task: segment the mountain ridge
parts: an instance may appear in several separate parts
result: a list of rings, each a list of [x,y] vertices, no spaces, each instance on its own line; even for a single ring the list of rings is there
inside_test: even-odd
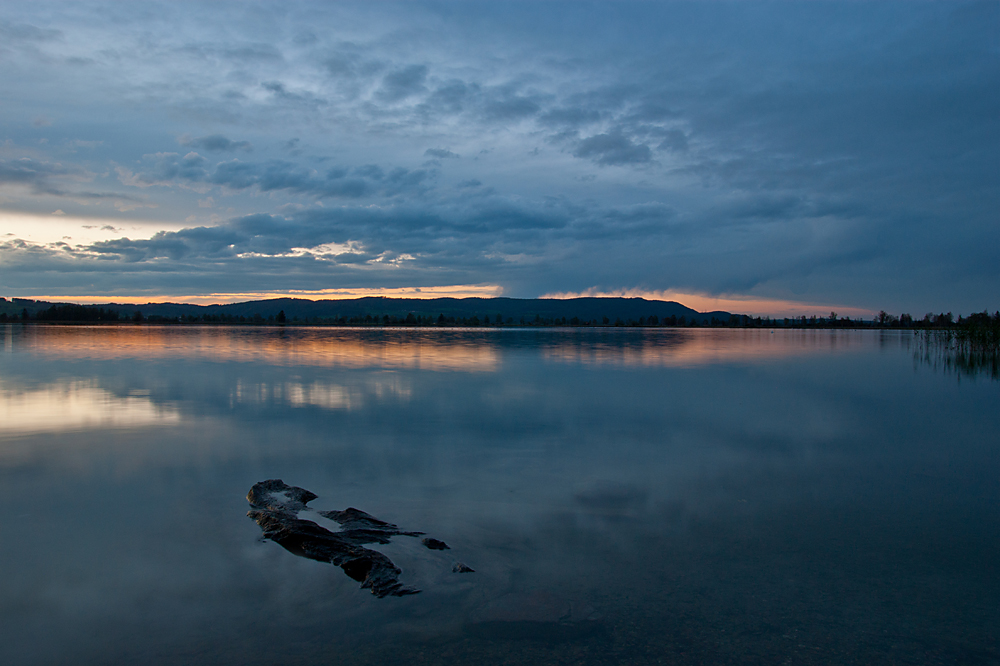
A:
[[[581,321],[603,322],[606,317],[610,322],[673,317],[707,323],[713,319],[728,320],[733,314],[722,311],[700,312],[675,301],[649,300],[637,297],[585,297],[569,299],[520,299],[504,297],[484,297],[419,299],[374,296],[352,299],[325,299],[277,298],[222,304],[201,305],[169,302],[138,304],[104,303],[86,304],[87,308],[117,311],[121,317],[128,318],[138,311],[146,318],[174,319],[192,317],[253,318],[259,315],[264,320],[284,312],[288,321],[301,320],[377,317],[387,316],[402,319],[408,315],[462,319],[489,317],[493,322],[498,314],[507,323],[530,323],[536,320],[556,320],[577,318]],[[15,298],[0,301],[0,311],[12,316],[27,308],[30,317],[55,306],[70,305],[64,303]]]

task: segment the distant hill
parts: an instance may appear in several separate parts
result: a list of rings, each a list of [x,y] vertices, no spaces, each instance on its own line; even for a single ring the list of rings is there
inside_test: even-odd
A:
[[[488,317],[494,323],[498,314],[507,322],[517,324],[537,321],[552,322],[576,318],[581,322],[604,323],[604,317],[613,323],[619,320],[625,323],[655,317],[661,321],[672,318],[709,323],[713,318],[727,322],[732,314],[719,311],[702,313],[676,302],[628,298],[524,299],[504,298],[454,298],[416,299],[368,297],[358,299],[316,300],[285,298],[206,306],[174,303],[122,304],[111,303],[95,304],[87,307],[119,312],[120,319],[128,319],[138,310],[147,318],[177,319],[190,317],[227,319],[243,317],[247,319],[276,317],[282,310],[289,321],[345,319],[386,316],[402,320],[410,314],[427,319],[440,317],[469,320],[474,317],[481,321]],[[15,317],[26,308],[31,318],[55,305],[66,305],[25,299],[8,299],[0,302],[0,312]]]

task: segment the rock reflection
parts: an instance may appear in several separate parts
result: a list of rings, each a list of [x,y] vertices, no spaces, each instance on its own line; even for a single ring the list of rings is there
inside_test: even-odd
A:
[[[52,430],[0,440],[0,482],[13,502],[0,544],[0,643],[7,663],[329,663],[332,656],[344,663],[775,663],[795,657],[784,636],[810,648],[810,664],[849,659],[863,663],[994,663],[999,591],[990,558],[998,549],[996,383],[951,381],[911,369],[915,335],[896,332],[526,330],[402,332],[252,329],[48,329],[14,326],[11,354],[0,354],[0,425],[9,430],[25,412]],[[338,570],[258,541],[261,530],[243,516],[248,485],[277,475],[304,485],[337,507],[359,506],[388,521],[439,536],[454,550],[439,551],[402,536],[376,548],[402,570],[401,581],[425,592],[379,603]],[[451,366],[390,366],[378,349],[405,347],[406,363],[424,364],[424,352],[483,347],[462,357],[503,372],[438,372]],[[85,421],[73,412],[104,414],[106,428],[54,433]],[[368,354],[352,365],[330,359],[337,349]],[[253,352],[253,340],[272,351],[299,346],[316,352]],[[165,422],[171,427],[125,429],[116,426]],[[458,554],[476,573],[455,571]],[[741,350],[726,357],[723,343]]]

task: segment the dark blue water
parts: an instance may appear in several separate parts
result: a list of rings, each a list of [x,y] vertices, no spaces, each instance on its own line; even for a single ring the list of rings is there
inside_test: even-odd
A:
[[[12,664],[192,663],[505,664],[1000,664],[1000,382],[944,372],[919,362],[910,333],[769,331],[629,330],[380,331],[249,328],[68,328],[0,327],[0,483],[5,501],[0,530],[0,663]],[[377,599],[335,567],[296,556],[268,540],[246,515],[250,485],[272,477],[310,490],[316,510],[352,507],[448,542],[451,551],[431,551],[405,536],[378,548],[402,569],[401,581],[423,590],[415,596]],[[476,573],[451,573],[456,560]]]

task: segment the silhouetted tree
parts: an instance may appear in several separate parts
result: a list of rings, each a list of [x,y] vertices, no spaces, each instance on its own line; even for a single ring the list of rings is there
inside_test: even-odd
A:
[[[938,314],[934,319],[934,325],[941,327],[948,327],[952,325],[953,321],[953,316],[951,312]]]

